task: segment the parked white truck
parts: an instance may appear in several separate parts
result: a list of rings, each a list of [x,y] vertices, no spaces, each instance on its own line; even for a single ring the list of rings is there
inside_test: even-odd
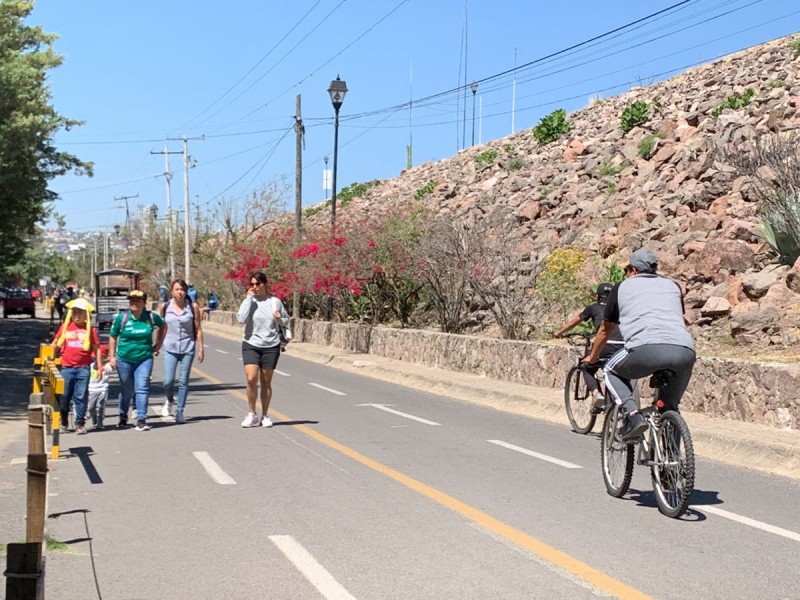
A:
[[[139,271],[127,269],[109,269],[95,273],[95,286],[96,324],[99,329],[109,328],[118,312],[129,309],[128,295],[131,290],[139,289]]]

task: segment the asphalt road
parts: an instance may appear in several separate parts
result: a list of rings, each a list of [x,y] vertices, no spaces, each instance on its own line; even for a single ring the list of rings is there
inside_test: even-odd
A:
[[[69,551],[47,553],[48,596],[65,600],[112,599],[352,598],[395,599],[584,598],[609,595],[624,598],[800,598],[797,563],[800,540],[800,483],[700,459],[692,510],[682,520],[670,520],[657,511],[646,470],[637,467],[630,494],[619,500],[606,495],[600,472],[598,438],[572,434],[569,428],[368,378],[283,354],[274,380],[273,429],[241,429],[246,410],[239,343],[207,333],[206,363],[195,367],[185,426],[153,416],[149,432],[109,430],[62,438],[67,457],[51,464],[48,533],[51,538],[69,544]],[[5,514],[24,514],[24,471],[13,463],[25,454],[24,440],[16,439],[0,449],[0,496]],[[150,414],[156,414],[162,401],[160,359],[154,374]],[[0,528],[13,530],[14,518],[2,517]],[[107,424],[115,423],[113,401]]]

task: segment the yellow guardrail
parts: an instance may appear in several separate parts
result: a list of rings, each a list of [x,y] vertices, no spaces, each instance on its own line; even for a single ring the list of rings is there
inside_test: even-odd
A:
[[[43,403],[51,406],[52,421],[51,423],[53,440],[51,450],[51,459],[58,459],[60,455],[60,413],[57,400],[64,392],[64,382],[59,369],[62,360],[56,357],[56,347],[52,344],[40,344],[39,354],[34,360],[33,393],[42,394]]]

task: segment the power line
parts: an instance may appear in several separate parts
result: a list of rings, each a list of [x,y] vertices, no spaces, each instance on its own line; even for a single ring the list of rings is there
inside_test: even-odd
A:
[[[395,12],[410,0],[401,0],[397,5],[371,26],[354,39],[348,44],[306,76],[296,83],[275,96],[269,100],[264,104],[244,115],[241,119],[245,118],[256,112],[258,112],[300,85],[318,72],[351,47],[374,29]]]
[[[614,52],[599,56],[594,53],[592,59],[553,71],[523,79],[522,83],[528,82],[564,72],[574,68],[602,60],[609,57],[681,32],[712,20],[732,13],[762,1],[756,0],[744,6],[732,9],[723,13],[709,18],[699,23],[693,23],[676,31],[651,38],[645,41]],[[346,121],[355,120],[362,117],[380,114],[385,111],[393,111],[408,105],[404,104],[347,116],[341,120]],[[439,93],[422,99],[414,100],[415,107],[420,108],[431,106],[430,99],[440,98],[437,103],[442,103],[444,93]],[[489,86],[488,93],[500,90],[505,90],[508,86],[496,86]],[[496,74],[477,81],[480,83],[487,82],[497,78]],[[530,65],[540,62],[544,59],[537,59],[525,64]],[[548,56],[561,55],[565,51],[559,51]],[[724,6],[731,3],[727,2],[716,5],[715,7]],[[456,88],[449,93],[460,92]],[[591,40],[596,40],[602,36],[596,36]],[[507,74],[514,70],[510,70],[502,73]],[[525,65],[521,65],[518,70],[522,69]],[[620,27],[612,31],[620,31]],[[570,47],[576,48],[577,44]],[[519,79],[516,84],[521,84]]]
[[[69,194],[105,189],[118,186],[147,180],[156,178],[162,175],[157,175],[140,178],[124,181],[111,184],[75,190],[71,190],[63,192],[58,193],[59,196]]]
[[[271,72],[278,66],[315,31],[327,21],[331,16],[335,12],[343,5],[346,0],[341,0],[335,7],[283,56],[265,72],[261,75],[246,88],[236,96],[219,109],[210,115],[200,123],[201,125],[218,114],[234,102],[251,89],[267,75]]]
[[[512,69],[478,80],[479,84],[504,74],[508,74],[553,58],[606,37],[640,23],[654,18],[659,15],[669,12],[692,2],[696,2],[699,0],[682,0],[682,1],[660,10],[593,37],[560,50],[541,57]],[[460,93],[467,86],[460,86],[414,100],[414,105],[418,106],[422,103],[456,93]],[[348,116],[349,119],[381,113],[387,111],[407,108],[408,102]]]
[[[243,81],[279,47],[281,43],[289,37],[294,31],[323,0],[317,0],[295,24],[288,30],[286,34],[272,46],[269,51],[265,54],[242,76],[215,100],[209,105],[194,117],[177,129],[183,129],[200,117],[217,104]],[[236,96],[231,102],[236,100],[239,96]],[[210,118],[218,113],[214,113]],[[250,89],[248,87],[245,92]]]
[[[228,191],[243,179],[263,161],[263,163],[256,174],[256,177],[258,175],[274,153],[279,145],[294,128],[294,122],[292,125],[286,129],[284,134],[266,154],[261,157],[249,168],[240,176],[228,186],[205,202],[199,206],[204,206],[220,197]]]

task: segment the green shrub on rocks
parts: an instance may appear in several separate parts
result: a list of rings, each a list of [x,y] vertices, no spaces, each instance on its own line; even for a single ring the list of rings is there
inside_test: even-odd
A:
[[[635,101],[625,108],[620,118],[622,130],[626,133],[638,126],[642,125],[648,121],[650,114],[650,107],[648,103],[643,101]]]
[[[343,207],[350,203],[353,198],[360,197],[370,188],[380,184],[381,180],[372,180],[364,183],[354,183],[343,188],[337,195],[337,201],[341,207]]]
[[[738,110],[749,105],[756,93],[754,89],[750,88],[746,88],[742,94],[736,92],[730,96],[719,106],[712,110],[711,115],[716,118],[726,109]]]
[[[308,208],[303,211],[304,218],[309,218],[320,212],[322,210],[330,205],[330,200],[326,200],[326,201],[318,205]]]
[[[797,38],[790,43],[790,47],[792,59],[793,60],[797,59],[800,55],[800,38]]]
[[[638,144],[638,154],[642,159],[648,160],[651,158],[657,139],[665,139],[666,135],[664,132],[660,131],[654,134],[646,134]]]
[[[420,200],[426,196],[434,191],[435,187],[435,181],[429,181],[415,192],[414,197],[416,200]]]
[[[497,151],[491,150],[487,150],[475,156],[475,161],[482,164],[492,164],[496,159],[498,155]]]
[[[513,158],[508,161],[508,170],[514,171],[522,169],[524,165],[524,161],[520,158]]]
[[[541,145],[546,145],[554,141],[571,130],[571,126],[567,120],[567,115],[565,109],[558,109],[541,119],[539,124],[533,128],[532,133],[535,140]]]
[[[615,165],[612,161],[608,159],[604,159],[599,166],[596,171],[596,175],[599,177],[603,177],[614,176],[620,173],[623,169],[623,165]]]

